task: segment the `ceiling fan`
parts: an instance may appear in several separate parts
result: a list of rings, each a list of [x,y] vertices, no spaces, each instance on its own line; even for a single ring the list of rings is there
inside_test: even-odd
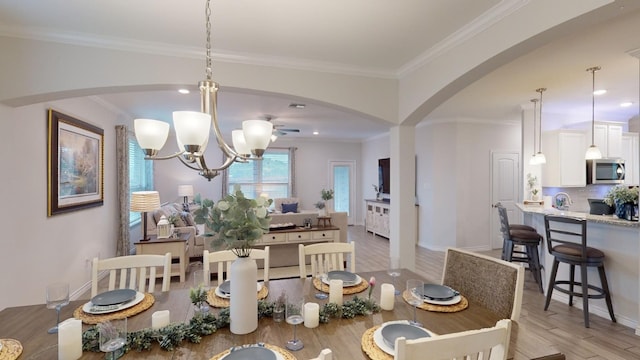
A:
[[[285,135],[288,133],[299,133],[300,131],[299,129],[293,128],[286,128],[285,125],[281,124],[273,124],[273,134],[277,136],[280,136]],[[276,119],[277,118],[271,115],[265,115],[264,118],[265,120],[270,122],[274,119]]]

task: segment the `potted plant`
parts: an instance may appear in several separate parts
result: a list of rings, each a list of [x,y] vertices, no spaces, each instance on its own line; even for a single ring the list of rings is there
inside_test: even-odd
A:
[[[527,175],[527,182],[529,190],[531,194],[531,200],[534,201],[538,201],[539,199],[539,195],[538,197],[539,190],[537,187],[537,180],[538,182],[537,176],[533,176],[530,172]]]
[[[603,200],[608,206],[615,206],[615,213],[618,218],[630,220],[634,215],[634,206],[638,204],[639,187],[616,186],[611,188]]]
[[[326,216],[326,212],[325,205],[326,205],[324,201],[319,201],[314,204],[314,206],[319,210],[318,212],[319,216]]]
[[[334,197],[334,190],[332,189],[322,189],[321,192],[321,197],[323,201],[324,201],[326,206],[326,210],[324,211],[328,212],[331,211],[332,207],[331,201]]]
[[[261,238],[264,233],[268,232],[271,219],[266,209],[271,205],[272,200],[262,197],[255,199],[247,199],[237,185],[232,193],[226,196],[216,204],[210,200],[202,200],[201,207],[194,212],[196,223],[203,223],[217,235],[214,245],[222,243],[239,257],[231,264],[230,275],[230,289],[234,296],[230,298],[230,331],[235,334],[247,334],[256,330],[258,325],[257,300],[256,294],[257,272],[257,265],[254,259],[250,258],[251,249],[256,240]]]

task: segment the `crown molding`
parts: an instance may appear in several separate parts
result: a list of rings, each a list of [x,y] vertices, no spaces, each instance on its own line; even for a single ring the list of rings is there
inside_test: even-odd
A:
[[[531,0],[504,0],[499,3],[463,27],[404,65],[397,72],[396,77],[401,78],[414,71],[461,44],[507,17],[511,14],[528,4]]]

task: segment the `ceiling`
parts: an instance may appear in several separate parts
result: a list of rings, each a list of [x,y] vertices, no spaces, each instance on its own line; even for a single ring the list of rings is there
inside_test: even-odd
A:
[[[410,69],[414,62],[478,20],[498,16],[505,8],[520,6],[523,0],[403,0],[400,7],[395,1],[377,0],[332,0],[314,1],[284,0],[222,0],[212,3],[214,75],[216,60],[226,61],[237,60],[259,64],[320,69],[334,72],[393,78]],[[618,0],[615,5],[620,8],[616,22],[599,24],[579,33],[556,39],[489,73],[452,97],[430,114],[428,118],[467,118],[512,119],[537,96],[536,87],[547,87],[544,97],[545,113],[555,114],[567,122],[583,121],[591,116],[591,75],[584,69],[598,64],[604,69],[596,74],[596,85],[610,90],[596,101],[596,119],[625,121],[638,114],[638,59],[629,55],[628,51],[640,48],[640,1]],[[0,0],[0,35],[37,37],[82,44],[133,44],[151,51],[171,51],[200,57],[204,52],[204,1],[156,0],[113,0],[106,2],[78,0]],[[323,137],[341,139],[365,139],[388,131],[388,124],[313,101],[225,88],[221,83],[218,112],[223,132],[235,127],[244,119],[272,116],[274,123],[301,130],[300,134],[289,133],[288,137],[310,137],[313,130]],[[180,95],[174,90],[100,95],[99,100],[110,104],[132,118],[143,117],[169,121],[173,110],[199,109],[199,97],[195,90],[195,78],[193,90],[190,95]],[[306,109],[289,108],[292,102],[307,103]],[[634,101],[630,108],[620,108],[621,101]]]

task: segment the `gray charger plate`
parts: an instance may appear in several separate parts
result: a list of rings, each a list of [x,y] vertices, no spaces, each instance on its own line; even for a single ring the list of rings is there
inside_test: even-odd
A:
[[[221,293],[222,292],[224,294],[230,294],[230,281],[228,280],[226,281],[225,281],[221,284],[218,287]]]
[[[98,306],[105,306],[119,304],[133,300],[136,296],[137,291],[130,289],[119,289],[115,290],[109,291],[94,296],[91,300],[91,303]]]
[[[438,300],[442,301],[451,299],[457,295],[457,292],[450,288],[446,286],[434,284],[424,284],[423,296],[432,300]]]
[[[344,284],[355,284],[358,280],[358,278],[356,274],[346,271],[329,271],[328,274],[328,279],[331,280],[342,280]]]
[[[244,347],[233,350],[222,359],[226,360],[276,360],[277,358],[274,352],[267,348],[260,346],[252,346],[248,347]]]
[[[404,324],[396,323],[394,324],[389,324],[384,326],[381,331],[381,334],[385,343],[394,350],[395,348],[395,342],[396,338],[400,337],[404,337],[408,340],[418,339],[419,338],[430,337],[430,335],[427,331],[423,329],[409,324]]]

